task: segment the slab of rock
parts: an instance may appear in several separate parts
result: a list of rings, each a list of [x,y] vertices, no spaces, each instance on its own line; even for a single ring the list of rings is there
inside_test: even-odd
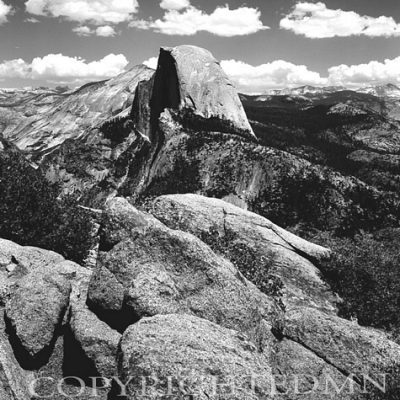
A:
[[[89,359],[93,361],[95,367],[99,375],[104,378],[111,378],[116,376],[117,368],[117,353],[118,345],[121,335],[116,331],[112,329],[104,322],[98,319],[96,315],[86,308],[76,308],[72,307],[70,326],[75,339],[78,344]]]
[[[5,400],[31,400],[31,396],[29,392],[29,386],[35,377],[33,373],[23,370],[17,361],[14,355],[13,350],[4,331],[4,322],[1,322],[0,325],[1,330],[0,331],[0,399]],[[2,310],[0,314],[1,321],[4,319],[4,313]]]
[[[157,129],[158,119],[165,109],[169,109],[173,115],[185,128],[230,133],[249,138],[256,139],[236,90],[218,62],[209,51],[195,46],[184,45],[173,48],[161,48],[159,58],[157,71],[153,80],[137,89],[133,110],[133,118],[139,130],[151,137],[146,130]],[[150,106],[143,106],[146,102]]]
[[[291,340],[285,338],[275,346],[274,357],[273,374],[275,378],[277,397],[280,400],[292,400],[296,399],[309,400],[356,400],[353,395],[361,391],[361,387],[347,376],[314,353],[300,344]],[[338,393],[335,388],[336,386],[340,388],[344,388],[342,392]]]
[[[127,398],[134,400],[138,394],[149,400],[163,398],[167,393],[178,399],[186,398],[230,400],[255,399],[268,399],[270,392],[270,377],[271,371],[267,360],[246,337],[236,331],[224,328],[211,322],[194,316],[170,314],[146,318],[129,327],[124,334],[121,341],[121,350],[119,358],[119,378],[124,384],[131,378],[127,388]]]
[[[15,335],[24,350],[34,359],[40,357],[42,353],[48,349],[53,340],[56,330],[61,324],[69,303],[69,298],[71,291],[71,276],[69,270],[63,270],[60,263],[53,271],[44,267],[37,269],[33,272],[25,276],[15,283],[7,297],[6,302],[6,318],[10,325],[13,337]]]
[[[353,375],[360,380],[366,375],[376,379],[385,373],[392,374],[400,365],[400,346],[389,340],[385,334],[371,328],[364,328],[353,322],[309,308],[297,308],[286,313],[283,331],[283,335],[309,349],[319,357],[346,375]]]
[[[260,291],[240,274],[228,260],[215,254],[207,245],[191,234],[170,229],[151,216],[134,208],[126,200],[117,198],[110,201],[105,211],[105,220],[98,261],[98,267],[92,278],[88,295],[88,304],[101,318],[113,326],[113,317],[128,324],[118,329],[123,331],[129,324],[142,317],[163,314],[178,313],[196,315],[226,327],[253,334],[262,341],[257,331],[263,320],[270,324],[280,315],[280,311],[274,301]]]
[[[161,196],[152,201],[149,207],[150,212],[157,218],[171,228],[189,232],[201,238],[213,246],[213,242],[218,242],[219,247],[228,246],[230,249],[241,246],[245,252],[254,252],[258,264],[252,274],[256,276],[257,268],[265,268],[263,260],[267,260],[271,274],[278,277],[284,284],[284,296],[283,301],[288,308],[302,304],[329,312],[336,312],[337,298],[322,279],[314,262],[330,257],[330,250],[311,243],[279,227],[265,218],[221,200],[192,194],[184,195],[171,195]]]

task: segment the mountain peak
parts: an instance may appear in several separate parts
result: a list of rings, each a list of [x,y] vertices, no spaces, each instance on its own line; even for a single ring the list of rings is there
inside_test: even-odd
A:
[[[219,63],[208,50],[194,46],[185,45],[172,48],[166,47],[161,48],[158,63],[158,67],[153,78],[147,84],[139,85],[132,113],[133,118],[139,130],[144,127],[156,129],[161,114],[168,109],[173,115],[173,119],[187,129],[214,131],[236,134],[243,137],[256,138],[249,123],[238,94],[233,85],[221,67]],[[143,113],[143,104],[147,104],[147,110]],[[142,132],[150,137],[152,132]]]

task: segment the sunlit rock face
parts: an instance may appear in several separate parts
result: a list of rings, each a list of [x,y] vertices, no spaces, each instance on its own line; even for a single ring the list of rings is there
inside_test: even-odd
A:
[[[137,97],[133,109],[133,117],[139,130],[149,136],[153,134],[151,130],[157,129],[159,116],[168,109],[173,119],[187,129],[223,132],[230,133],[249,138],[255,137],[235,88],[217,61],[209,51],[195,46],[179,46],[174,48],[161,48],[159,58],[157,70],[154,78],[138,88]]]

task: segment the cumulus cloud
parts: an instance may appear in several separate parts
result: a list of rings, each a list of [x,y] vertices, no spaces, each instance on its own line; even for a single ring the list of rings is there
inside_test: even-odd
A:
[[[261,30],[268,29],[261,21],[261,13],[257,8],[244,7],[240,7],[236,9],[230,9],[228,5],[221,7],[217,7],[210,15],[182,0],[165,0],[161,4],[166,11],[162,19],[153,20],[138,20],[130,22],[130,26],[140,29],[150,29],[168,35],[194,35],[199,32],[208,32],[219,36],[228,37],[253,34]]]
[[[7,17],[12,14],[13,10],[13,8],[9,5],[5,4],[2,0],[0,0],[0,25],[7,22]]]
[[[156,57],[152,57],[147,60],[143,62],[143,64],[150,68],[155,69],[157,69],[158,62],[158,58]]]
[[[181,10],[190,6],[190,1],[188,0],[162,0],[160,6],[162,8],[168,10]]]
[[[61,54],[50,54],[43,57],[35,57],[30,64],[21,59],[11,60],[0,63],[0,78],[22,78],[36,80],[45,80],[55,82],[72,82],[77,83],[85,81],[104,79],[115,76],[122,72],[129,62],[124,55],[109,54],[100,60],[96,61],[88,62],[82,58],[65,56]]]
[[[61,17],[73,21],[82,23],[89,22],[96,25],[116,24],[131,20],[133,15],[138,11],[138,4],[137,0],[28,0],[26,3],[26,10],[30,13],[36,15],[55,17]]]
[[[330,67],[324,75],[311,70],[306,65],[298,65],[282,60],[276,60],[262,65],[254,66],[241,61],[233,60],[227,60],[221,61],[221,65],[229,77],[236,85],[240,92],[251,94],[254,93],[258,94],[266,91],[269,89],[293,87],[297,87],[305,85],[320,86],[334,85],[335,86],[342,86],[350,88],[356,88],[364,86],[377,85],[392,83],[400,85],[400,57],[392,59],[387,59],[382,62],[372,61],[368,63],[355,65],[346,65],[344,64]],[[154,66],[155,59],[150,59],[147,63]]]
[[[332,84],[337,84],[350,87],[353,86],[362,86],[368,84],[376,84],[391,83],[400,84],[400,57],[384,60],[384,62],[372,61],[368,63],[355,65],[341,65],[332,67],[328,70],[329,74],[329,79]]]
[[[392,17],[382,16],[376,18],[368,16],[362,16],[353,11],[344,11],[340,9],[330,9],[323,3],[300,2],[296,4],[292,11],[280,21],[280,28],[289,30],[297,34],[316,39],[337,37],[360,36],[379,37],[400,36],[400,25]]]
[[[13,60],[9,60],[2,63],[0,63],[0,79],[11,78],[25,78],[29,73],[29,65],[27,65],[23,59],[15,59]]]
[[[95,29],[91,29],[90,27],[86,26],[80,26],[73,28],[73,32],[74,32],[79,36],[87,37],[90,36],[94,35],[102,37],[113,37],[117,35],[117,33],[113,27],[111,26],[102,26],[98,27]]]
[[[94,34],[94,32],[90,27],[86,26],[80,26],[73,28],[73,32],[74,32],[79,36],[90,36]]]
[[[239,91],[246,93],[259,93],[272,88],[295,87],[305,85],[314,85],[319,86],[328,84],[327,79],[322,77],[319,73],[309,70],[305,65],[298,65],[281,60],[276,60],[272,62],[256,66],[250,65],[241,61],[233,60],[226,60],[221,62],[221,66],[230,78],[236,85]]]
[[[112,37],[116,35],[116,33],[115,29],[111,26],[101,26],[96,29],[96,34],[97,36],[108,37]]]

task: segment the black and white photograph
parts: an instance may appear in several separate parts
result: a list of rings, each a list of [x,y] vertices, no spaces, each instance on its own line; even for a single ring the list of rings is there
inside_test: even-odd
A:
[[[0,0],[0,400],[400,400],[400,0]]]

